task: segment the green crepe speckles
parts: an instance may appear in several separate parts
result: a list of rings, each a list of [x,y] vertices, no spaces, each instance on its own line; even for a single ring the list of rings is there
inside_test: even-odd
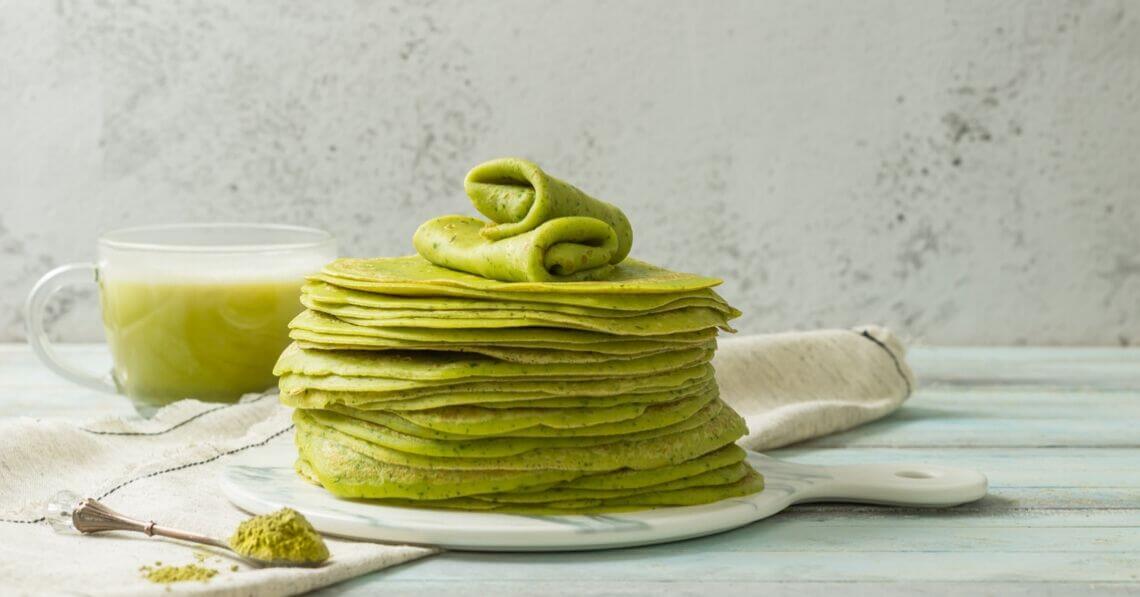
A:
[[[624,436],[546,437],[482,437],[459,439],[442,439],[420,436],[441,434],[402,422],[399,429],[387,425],[393,423],[391,416],[381,411],[357,411],[357,417],[331,411],[315,410],[304,411],[316,422],[367,442],[378,448],[404,453],[401,458],[441,458],[451,462],[461,459],[476,459],[527,458],[527,453],[539,450],[557,450],[561,453],[573,450],[671,435],[694,429],[710,421],[724,409],[723,403],[715,401],[707,404],[687,420],[665,427],[632,433]],[[408,432],[414,430],[417,436]]]
[[[582,476],[570,481],[559,484],[559,487],[608,490],[614,489],[650,487],[656,484],[669,482],[733,464],[744,462],[746,458],[746,452],[735,444],[729,444],[718,449],[686,462],[658,469],[622,469],[605,473]]]
[[[329,410],[378,424],[402,433],[422,438],[462,441],[486,437],[579,437],[626,436],[643,431],[665,427],[686,421],[702,408],[718,397],[716,388],[687,396],[672,402],[652,405],[630,404],[604,408],[576,409],[525,409],[495,410],[476,407],[456,407],[425,411],[405,412],[400,413],[378,410],[364,410],[335,405],[329,406]]]
[[[297,471],[306,479],[324,487],[335,495],[348,498],[401,498],[415,500],[442,500],[465,496],[515,492],[532,492],[559,489],[613,490],[630,489],[644,490],[742,462],[745,457],[744,451],[734,445],[729,445],[679,464],[644,470],[619,469],[607,472],[584,474],[580,472],[555,470],[483,471],[423,469],[391,464],[374,459],[364,453],[368,448],[365,442],[326,429],[299,427],[295,435],[300,457],[297,462]],[[490,509],[487,505],[473,504],[473,508]],[[401,505],[418,505],[414,502],[406,502]]]
[[[710,420],[694,428],[647,438],[586,445],[591,438],[554,438],[538,440],[552,447],[536,447],[536,441],[532,438],[479,440],[480,446],[470,442],[452,442],[448,445],[403,435],[381,426],[327,411],[294,411],[294,421],[298,428],[323,429],[337,432],[338,441],[346,437],[356,437],[353,449],[379,461],[415,468],[454,470],[564,470],[605,472],[621,468],[646,469],[679,464],[733,442],[748,431],[740,416],[718,401],[721,410]],[[383,444],[400,445],[399,449]],[[412,448],[421,452],[406,452]]]
[[[748,475],[736,482],[719,486],[708,486],[657,492],[646,492],[622,498],[603,500],[601,506],[609,508],[660,506],[679,506],[709,503],[733,497],[740,497],[761,491],[764,486],[762,475],[749,468]]]
[[[415,345],[380,346],[363,337],[343,336],[338,337],[311,333],[301,330],[291,330],[290,336],[300,348],[305,349],[350,351],[369,350],[427,350],[436,351],[443,350],[455,352],[479,354],[510,362],[534,364],[559,363],[593,363],[606,361],[625,360],[666,352],[677,349],[666,345],[654,346],[650,349],[627,353],[610,354],[598,352],[479,346]]]
[[[482,233],[488,240],[497,241],[524,234],[553,219],[570,216],[585,216],[603,221],[613,230],[617,239],[617,248],[610,263],[619,263],[629,254],[633,240],[632,228],[626,216],[614,205],[592,198],[577,188],[546,173],[532,162],[518,158],[501,158],[478,165],[468,173],[464,182],[465,190],[477,210],[497,224],[485,228]]]
[[[371,402],[417,398],[428,396],[492,392],[526,394],[528,398],[571,396],[614,395],[630,391],[652,389],[668,389],[679,380],[692,380],[713,376],[712,365],[704,364],[653,375],[614,378],[608,379],[556,378],[505,380],[424,380],[418,381],[371,377],[349,377],[334,375],[315,376],[294,374],[282,375],[279,380],[279,388],[283,398],[312,390],[359,393],[360,400]]]
[[[633,259],[627,259],[615,266],[604,281],[552,282],[503,282],[434,265],[418,255],[401,257],[359,258],[340,258],[327,265],[313,278],[341,287],[400,296],[441,296],[533,301],[604,307],[608,301],[617,301],[617,295],[621,295],[620,302],[652,301],[642,295],[663,294],[675,295],[711,288],[722,283],[719,279],[672,271]]]
[[[421,256],[439,266],[475,274],[492,279],[513,282],[557,282],[604,279],[612,269],[611,261],[617,250],[617,238],[612,228],[601,220],[585,217],[563,217],[548,221],[530,231],[493,242],[480,234],[485,223],[475,218],[458,215],[449,215],[430,220],[419,227],[413,238],[413,244]]]
[[[728,317],[721,311],[704,307],[685,307],[659,313],[628,315],[621,317],[594,317],[554,312],[532,311],[521,312],[500,310],[484,311],[393,311],[348,305],[324,304],[302,295],[301,303],[311,310],[327,314],[354,325],[366,327],[403,327],[449,329],[486,329],[540,327],[576,329],[625,336],[645,337],[682,332],[696,332],[712,328],[734,331],[728,324]]]
[[[553,488],[545,490],[496,493],[472,496],[478,499],[498,503],[537,504],[567,500],[606,499],[631,496],[640,494],[673,491],[693,487],[702,487],[730,485],[746,477],[751,470],[746,463],[739,463],[680,479],[648,487],[638,488],[614,489]]]
[[[550,311],[598,317],[616,317],[626,313],[641,314],[664,311],[682,307],[699,306],[721,310],[727,314],[735,313],[734,309],[712,290],[704,289],[675,294],[627,295],[612,295],[594,298],[591,305],[566,304],[549,300],[556,297],[578,302],[583,297],[575,295],[562,296],[548,294],[536,295],[532,293],[521,295],[524,300],[514,300],[487,298],[389,295],[340,287],[318,280],[310,280],[303,285],[302,294],[322,303],[342,304],[391,310],[446,310],[451,311],[470,310]]]
[[[416,411],[452,406],[477,405],[482,408],[510,410],[516,408],[603,408],[628,404],[650,404],[670,402],[716,385],[710,366],[652,376],[611,380],[593,380],[584,384],[527,382],[525,386],[507,382],[480,382],[469,384],[424,388],[387,393],[355,391],[334,391],[308,388],[297,384],[295,379],[282,384],[281,403],[296,408],[326,408],[331,405],[341,405],[363,410]]]
[[[657,346],[704,344],[716,338],[716,330],[711,328],[692,332],[678,332],[647,337],[615,337],[610,334],[582,330],[541,327],[496,329],[492,335],[481,329],[444,329],[370,326],[352,324],[327,314],[306,310],[299,314],[289,325],[291,329],[317,334],[327,334],[339,336],[355,336],[375,340],[378,347],[397,348],[404,345],[491,346],[530,348],[548,348],[604,352],[613,351],[617,354],[626,354]]]
[[[304,350],[294,344],[284,349],[274,369],[274,375],[296,374],[310,376],[330,376],[377,378],[396,380],[433,381],[522,378],[532,379],[551,378],[563,379],[579,377],[606,378],[645,375],[687,367],[708,362],[714,353],[712,347],[687,348],[633,359],[592,363],[564,363],[537,365],[502,361],[484,356],[450,352],[403,352],[399,351],[367,352]]]
[[[716,388],[697,387],[691,394],[666,402],[629,402],[606,407],[598,406],[567,408],[537,408],[517,405],[513,408],[488,408],[477,406],[463,405],[416,411],[391,411],[400,417],[418,426],[446,433],[470,435],[531,435],[535,428],[544,433],[562,430],[572,430],[581,435],[600,435],[629,432],[678,422],[690,416],[705,403],[718,395]],[[608,423],[626,422],[623,426],[615,428]]]
[[[627,403],[607,407],[572,409],[550,409],[521,407],[501,409],[489,409],[481,406],[461,405],[414,411],[399,411],[388,409],[377,411],[331,406],[327,409],[371,421],[418,436],[451,439],[490,436],[526,436],[532,429],[559,430],[590,427],[631,420],[643,415],[649,404]],[[375,413],[380,418],[372,418],[369,413]]]
[[[730,446],[681,464],[640,471],[621,470],[577,478],[591,480],[594,487],[577,487],[577,480],[565,480],[579,474],[568,471],[466,471],[417,469],[384,463],[357,452],[347,445],[331,439],[324,433],[298,429],[297,442],[300,455],[297,464],[298,474],[340,497],[373,499],[386,505],[540,514],[590,513],[627,510],[647,506],[692,505],[755,493],[763,488],[762,479],[742,462],[742,450],[735,461],[729,461],[723,456],[732,454]],[[639,485],[623,485],[619,480],[631,472],[638,474],[646,483]],[[745,473],[737,481],[724,482],[739,475],[742,466]]]
[[[634,404],[648,405],[672,402],[682,397],[716,388],[715,380],[709,377],[663,391],[646,391],[642,390],[607,396],[587,396],[549,397],[525,400],[516,400],[508,402],[493,400],[484,401],[480,406],[484,408],[499,410],[508,410],[518,408],[556,409],[577,408],[583,409],[592,408],[603,408],[611,406]],[[396,411],[419,410],[411,400],[389,405],[388,409]]]
[[[442,499],[473,494],[512,491],[528,487],[542,487],[581,476],[573,471],[543,470],[523,470],[515,471],[499,470],[477,471],[449,470],[428,470],[380,461],[369,457],[362,450],[368,450],[367,443],[323,427],[301,424],[297,426],[295,441],[301,458],[308,465],[302,468],[306,477],[316,480],[336,496],[369,498],[396,497],[418,499]]]
[[[400,499],[380,500],[384,505],[420,507],[454,510],[470,510],[525,515],[565,515],[569,514],[586,515],[633,511],[659,507],[686,506],[705,504],[736,497],[741,497],[760,492],[764,487],[763,476],[750,469],[741,480],[729,484],[686,488],[669,491],[651,491],[617,498],[562,500],[534,504],[496,503],[483,499],[479,496],[423,501],[412,501]]]
[[[321,307],[317,310],[333,315],[347,323],[365,327],[402,327],[448,329],[469,329],[478,330],[541,327],[562,328],[600,332],[622,336],[645,337],[681,332],[695,332],[718,327],[730,332],[736,331],[728,325],[726,316],[719,311],[702,307],[690,307],[657,314],[619,318],[591,318],[561,314],[537,314],[533,312],[506,319],[471,317],[435,317],[434,314],[414,317],[402,317],[369,312],[365,317],[356,317],[344,314],[344,310],[357,308],[347,307],[341,309]],[[303,298],[302,302],[312,310],[315,306]]]

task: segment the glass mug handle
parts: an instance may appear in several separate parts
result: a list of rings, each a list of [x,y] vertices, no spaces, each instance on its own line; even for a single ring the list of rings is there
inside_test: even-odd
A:
[[[68,380],[93,390],[114,393],[118,392],[117,388],[104,377],[83,370],[73,366],[60,359],[50,342],[44,328],[44,322],[47,304],[55,293],[66,286],[97,281],[97,270],[95,265],[90,263],[73,263],[56,268],[43,276],[32,289],[25,304],[25,319],[28,341],[36,355],[51,371]]]

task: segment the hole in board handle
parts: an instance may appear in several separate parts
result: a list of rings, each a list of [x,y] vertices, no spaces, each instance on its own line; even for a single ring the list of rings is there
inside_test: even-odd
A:
[[[936,476],[928,472],[915,470],[904,470],[895,472],[895,476],[910,479],[928,479],[933,478]]]

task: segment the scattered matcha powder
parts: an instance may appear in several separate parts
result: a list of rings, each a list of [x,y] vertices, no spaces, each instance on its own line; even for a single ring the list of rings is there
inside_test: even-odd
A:
[[[302,515],[288,507],[270,514],[254,517],[241,523],[229,541],[230,546],[241,555],[267,561],[285,561],[301,564],[317,564],[329,558],[329,552],[320,535]]]
[[[218,573],[216,570],[195,564],[189,564],[184,566],[144,566],[139,569],[143,577],[152,582],[164,584],[187,581],[207,581]]]

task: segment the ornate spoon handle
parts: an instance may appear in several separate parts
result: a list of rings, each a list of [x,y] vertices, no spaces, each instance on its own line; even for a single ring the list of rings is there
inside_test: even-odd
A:
[[[153,520],[145,522],[128,517],[112,510],[96,500],[87,498],[80,501],[72,513],[72,524],[77,531],[86,534],[108,531],[129,531],[140,532],[150,536],[155,535],[217,547],[232,551],[229,545],[208,536],[157,525]]]

